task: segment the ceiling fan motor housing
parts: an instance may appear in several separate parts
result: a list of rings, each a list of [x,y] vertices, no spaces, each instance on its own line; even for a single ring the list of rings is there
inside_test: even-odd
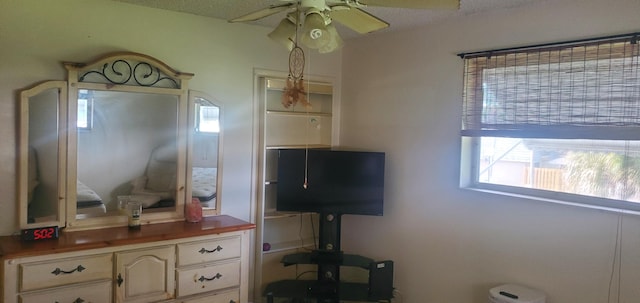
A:
[[[329,8],[327,5],[325,0],[301,0],[299,5],[303,8],[314,8],[319,10],[320,11],[328,10]]]

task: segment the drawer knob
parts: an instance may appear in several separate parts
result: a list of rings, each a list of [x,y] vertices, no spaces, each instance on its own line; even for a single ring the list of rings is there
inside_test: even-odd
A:
[[[215,249],[211,250],[208,250],[204,248],[201,248],[201,250],[199,250],[199,253],[203,254],[208,253],[212,253],[221,251],[223,249],[222,247],[218,245]]]
[[[51,273],[57,276],[57,275],[64,274],[70,274],[76,272],[81,272],[86,269],[82,265],[78,265],[77,267],[69,271],[65,271],[60,269],[61,268],[57,268],[53,271]]]
[[[219,273],[216,274],[216,275],[210,278],[205,278],[207,277],[202,276],[198,279],[200,282],[209,281],[216,280],[214,279],[219,279],[223,276]]]

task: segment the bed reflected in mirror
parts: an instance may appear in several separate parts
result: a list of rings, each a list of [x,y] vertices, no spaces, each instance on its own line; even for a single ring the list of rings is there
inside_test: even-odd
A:
[[[177,172],[178,96],[173,95],[133,92],[108,91],[79,89],[78,94],[77,137],[77,216],[82,218],[118,214],[118,196],[130,196],[134,200],[142,203],[144,212],[170,210],[175,210]]]

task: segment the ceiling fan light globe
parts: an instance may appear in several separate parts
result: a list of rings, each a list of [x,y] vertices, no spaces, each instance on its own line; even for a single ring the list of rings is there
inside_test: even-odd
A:
[[[296,29],[296,25],[290,20],[288,18],[284,18],[274,30],[267,35],[270,39],[283,45],[290,51],[293,49]]]
[[[319,53],[329,53],[341,48],[342,47],[344,43],[340,36],[339,35],[335,27],[331,24],[330,23],[327,27],[328,32],[330,37],[330,41],[324,46],[318,49]]]
[[[329,32],[327,27],[325,18],[321,14],[316,12],[313,12],[306,15],[302,29],[302,35],[301,40],[303,44],[310,48],[314,49],[318,49],[326,45],[330,42],[331,36]]]

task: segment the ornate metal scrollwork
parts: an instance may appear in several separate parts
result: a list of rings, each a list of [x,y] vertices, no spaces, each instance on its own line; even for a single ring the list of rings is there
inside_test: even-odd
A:
[[[110,83],[122,85],[128,84],[132,80],[139,86],[151,87],[156,86],[161,82],[168,82],[174,89],[179,87],[178,81],[162,73],[159,68],[153,66],[146,62],[136,62],[119,59],[109,63],[103,64],[101,69],[91,70],[79,76],[79,82],[85,82],[87,76],[98,75]]]

